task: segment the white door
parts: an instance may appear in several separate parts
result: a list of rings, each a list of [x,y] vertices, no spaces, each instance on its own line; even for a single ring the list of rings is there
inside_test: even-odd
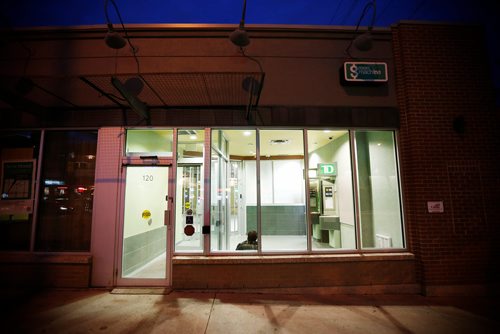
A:
[[[117,286],[169,286],[171,282],[170,275],[170,265],[171,253],[170,248],[171,236],[169,188],[170,170],[169,166],[126,166],[126,172],[123,213],[123,222],[121,230],[121,242],[119,246],[121,251],[119,258],[117,281]]]

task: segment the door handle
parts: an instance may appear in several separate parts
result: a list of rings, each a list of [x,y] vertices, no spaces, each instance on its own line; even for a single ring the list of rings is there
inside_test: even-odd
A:
[[[169,227],[170,225],[170,210],[165,210],[164,213],[164,225]]]

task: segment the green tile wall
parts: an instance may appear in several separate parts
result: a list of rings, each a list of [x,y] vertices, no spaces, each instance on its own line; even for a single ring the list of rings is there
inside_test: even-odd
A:
[[[129,237],[124,239],[123,252],[122,275],[125,276],[144,265],[164,252],[166,248],[166,227],[162,225],[162,227],[143,233]]]
[[[306,235],[305,210],[305,206],[285,206],[274,205],[272,206],[261,206],[262,228],[262,235]],[[247,206],[246,210],[247,226],[247,230],[257,230],[257,206]]]

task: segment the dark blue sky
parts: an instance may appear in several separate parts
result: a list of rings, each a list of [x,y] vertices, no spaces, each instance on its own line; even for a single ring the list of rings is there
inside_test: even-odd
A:
[[[252,24],[344,25],[355,25],[367,1],[355,0],[247,0],[247,23]],[[231,0],[115,0],[125,23],[212,23],[216,24],[235,23],[239,21],[243,1]],[[5,16],[9,18],[10,24],[15,27],[93,25],[105,23],[104,12],[104,0],[3,0],[1,9]],[[498,12],[494,11],[492,1],[471,0],[377,0],[377,26],[387,26],[402,19],[474,22],[480,23],[484,20],[495,20]],[[117,18],[110,3],[109,12],[112,20]]]

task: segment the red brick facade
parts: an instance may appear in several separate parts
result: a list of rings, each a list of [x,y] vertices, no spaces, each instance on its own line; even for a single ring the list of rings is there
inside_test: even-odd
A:
[[[392,28],[397,82],[397,93],[401,119],[400,140],[400,153],[406,221],[410,250],[416,255],[419,279],[428,292],[433,286],[474,285],[486,286],[500,280],[495,272],[498,267],[499,223],[498,204],[500,181],[498,174],[498,113],[496,109],[482,30],[478,27],[431,24],[402,23]],[[443,201],[445,213],[428,213],[426,201]]]

